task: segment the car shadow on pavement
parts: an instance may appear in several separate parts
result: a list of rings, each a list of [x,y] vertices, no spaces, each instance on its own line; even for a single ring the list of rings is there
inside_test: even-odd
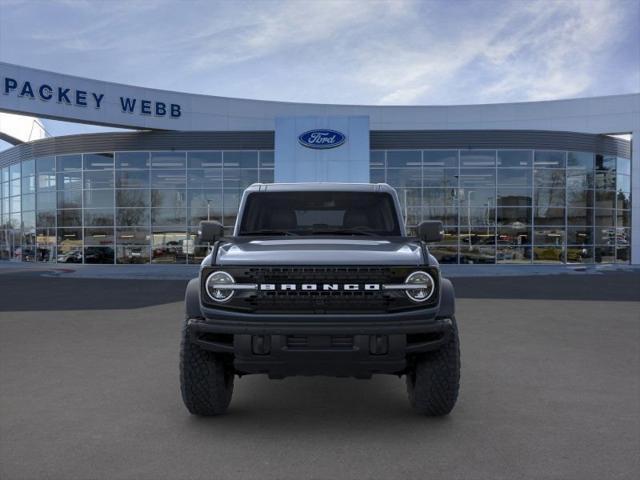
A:
[[[442,428],[453,421],[453,416],[430,418],[419,414],[409,406],[403,379],[391,376],[376,376],[371,380],[341,379],[321,377],[294,377],[278,381],[270,380],[263,376],[251,376],[236,380],[236,391],[227,414],[216,417],[203,417],[189,416],[186,420],[189,429],[206,433],[215,425],[217,435],[227,427],[253,435],[260,431],[278,431],[282,434],[307,434],[309,430],[329,433],[333,431],[356,438],[378,430],[398,429],[398,434],[410,426],[417,427],[416,421],[424,427],[426,423],[431,428]]]

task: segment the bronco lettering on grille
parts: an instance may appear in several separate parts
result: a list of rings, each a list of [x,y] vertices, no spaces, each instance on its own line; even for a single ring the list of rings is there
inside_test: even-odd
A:
[[[304,291],[358,291],[362,290],[369,291],[376,291],[381,290],[381,284],[333,284],[329,283],[323,284],[316,284],[306,283],[301,285],[293,284],[260,284],[258,288],[262,291],[295,291],[299,290]]]

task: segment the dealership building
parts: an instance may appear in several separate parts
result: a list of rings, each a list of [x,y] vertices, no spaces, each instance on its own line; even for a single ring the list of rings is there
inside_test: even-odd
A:
[[[15,145],[0,152],[0,260],[79,263],[196,263],[202,260],[195,241],[200,220],[218,220],[231,232],[243,189],[256,182],[386,182],[397,190],[408,229],[425,220],[442,220],[445,230],[444,240],[430,248],[441,263],[487,264],[570,263],[599,264],[607,263],[640,264],[640,141],[640,94],[539,102],[452,106],[361,106],[290,103],[206,96],[116,84],[0,63],[0,112],[128,129],[132,131],[52,137],[23,142],[0,127],[0,138]]]

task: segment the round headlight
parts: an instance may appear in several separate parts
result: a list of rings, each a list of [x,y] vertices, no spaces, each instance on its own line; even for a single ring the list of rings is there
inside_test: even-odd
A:
[[[420,287],[415,289],[407,289],[406,292],[407,296],[414,302],[423,302],[429,299],[432,295],[435,289],[435,283],[433,277],[429,274],[423,271],[418,271],[410,274],[405,280],[405,284],[413,284],[420,285]]]
[[[222,303],[230,300],[234,293],[234,290],[224,286],[236,283],[231,275],[223,271],[218,271],[211,274],[207,279],[205,285],[206,292],[211,299],[217,302]]]

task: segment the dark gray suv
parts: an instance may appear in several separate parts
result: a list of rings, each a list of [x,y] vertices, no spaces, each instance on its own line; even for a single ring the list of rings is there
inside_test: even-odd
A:
[[[182,332],[180,367],[181,393],[188,411],[205,416],[225,413],[231,399],[235,375],[266,374],[273,379],[299,375],[323,375],[343,377],[370,378],[372,374],[405,375],[410,403],[422,414],[437,416],[449,414],[457,400],[460,374],[459,340],[454,311],[454,292],[451,282],[441,276],[437,261],[428,252],[427,243],[442,239],[441,222],[424,222],[418,226],[417,238],[407,237],[396,192],[386,184],[309,183],[305,184],[255,184],[244,191],[233,235],[226,238],[218,222],[201,222],[199,244],[211,244],[211,251],[201,264],[199,277],[189,282],[186,293],[186,318]]]

